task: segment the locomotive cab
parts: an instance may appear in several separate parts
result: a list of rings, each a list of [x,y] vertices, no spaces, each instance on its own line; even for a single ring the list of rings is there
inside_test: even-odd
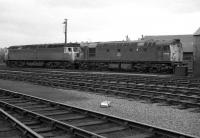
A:
[[[170,45],[170,60],[173,62],[182,62],[183,58],[183,51],[182,44],[181,43],[176,41],[177,42],[175,42],[171,44]]]
[[[80,54],[81,50],[80,47],[64,47],[64,54],[66,54],[70,56],[72,61],[74,61],[80,58]]]

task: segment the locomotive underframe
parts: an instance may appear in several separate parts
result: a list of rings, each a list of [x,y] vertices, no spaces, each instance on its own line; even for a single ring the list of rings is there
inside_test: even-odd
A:
[[[105,61],[97,60],[99,61],[91,60],[77,60],[73,62],[69,61],[59,60],[52,61],[51,59],[50,61],[46,60],[10,60],[6,61],[6,64],[11,67],[37,67],[56,68],[76,69],[85,70],[89,70],[108,71],[117,71],[136,72],[156,73],[173,73],[175,69],[176,66],[181,64],[180,62],[160,61],[122,61],[118,60],[112,61]]]
[[[101,60],[96,61],[92,60],[93,61],[76,61],[75,64],[78,65],[80,69],[93,70],[99,70],[104,71],[108,70],[115,71],[121,71],[134,72],[138,72],[155,73],[173,73],[174,71],[176,66],[182,64],[178,62],[162,61],[99,61]]]

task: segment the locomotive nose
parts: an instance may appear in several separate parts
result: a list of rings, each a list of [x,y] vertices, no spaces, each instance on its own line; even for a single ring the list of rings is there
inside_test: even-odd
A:
[[[73,50],[72,57],[73,61],[80,58],[81,56],[81,51],[79,47],[74,47]]]

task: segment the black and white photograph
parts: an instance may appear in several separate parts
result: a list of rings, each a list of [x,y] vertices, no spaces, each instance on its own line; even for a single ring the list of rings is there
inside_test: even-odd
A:
[[[0,0],[0,138],[200,138],[200,0],[195,0]]]

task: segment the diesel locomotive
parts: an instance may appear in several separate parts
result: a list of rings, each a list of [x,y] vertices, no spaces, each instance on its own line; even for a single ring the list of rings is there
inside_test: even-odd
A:
[[[126,71],[143,72],[147,72],[172,73],[177,65],[178,66],[182,63],[183,53],[183,49],[180,40],[177,39],[173,40],[166,40],[168,41],[160,40],[149,40],[127,41],[99,42],[89,43],[71,43],[63,44],[65,43],[53,44],[41,44],[33,45],[13,46],[9,47],[6,54],[6,65],[13,67],[36,67],[59,68],[75,69],[88,70],[109,70]]]

